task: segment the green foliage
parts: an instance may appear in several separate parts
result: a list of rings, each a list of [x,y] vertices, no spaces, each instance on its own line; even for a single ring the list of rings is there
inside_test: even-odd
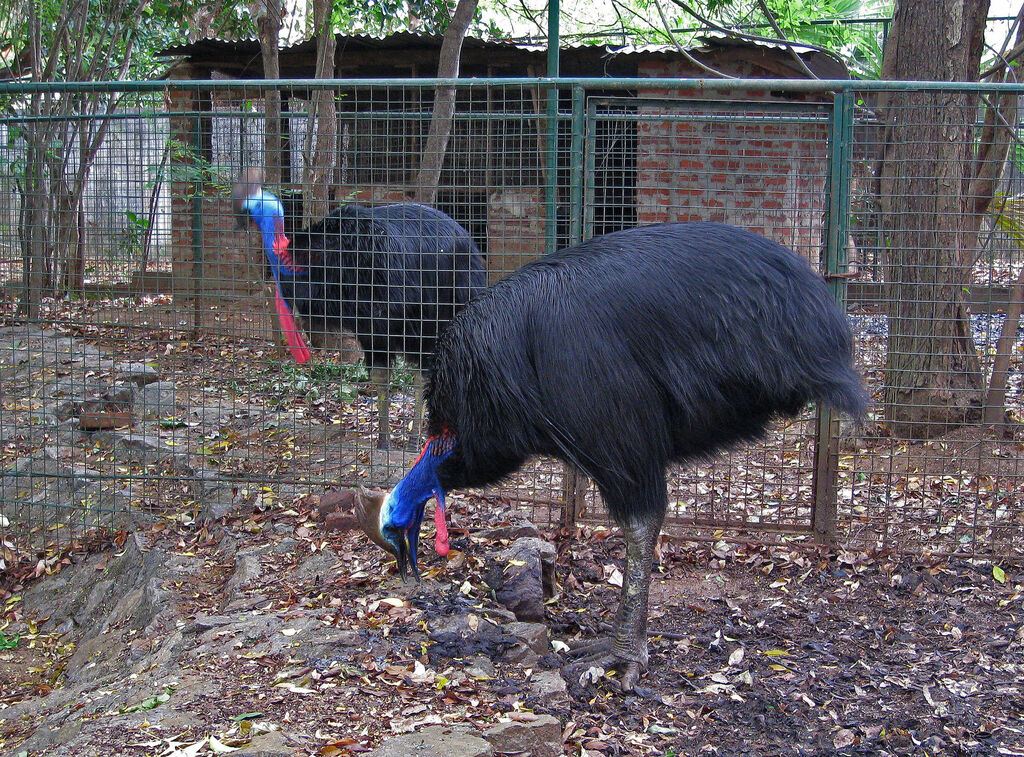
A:
[[[454,11],[456,3],[452,0],[347,0],[333,4],[332,26],[341,33],[382,35],[413,30],[425,34],[442,34],[446,29]],[[481,11],[479,7],[475,15],[473,34],[481,36],[502,36],[502,32],[482,20]]]
[[[838,53],[852,70],[864,77],[877,78],[881,67],[883,24],[874,22],[856,22],[864,18],[889,18],[893,10],[893,0],[764,0],[786,38],[826,48]],[[738,2],[721,2],[724,14],[740,5],[748,6],[741,15],[742,23],[762,25],[766,23],[765,16],[756,3]],[[766,36],[776,36],[770,26],[758,26],[755,31]]]
[[[877,20],[891,17],[894,5],[894,0],[763,0],[786,39],[830,49],[841,57],[855,74],[867,78],[877,78],[880,71],[884,25]],[[760,36],[774,38],[778,36],[756,0],[687,0],[686,5],[703,17],[723,27]],[[652,22],[659,17],[654,0],[634,0],[633,6],[638,10],[633,18],[624,15],[624,30],[640,39],[664,42],[665,35],[660,23]],[[691,29],[704,26],[701,19],[686,12],[679,6],[661,3],[662,10],[672,9],[677,15],[669,17],[669,22],[682,29]]]
[[[344,401],[351,401],[357,396],[360,384],[368,380],[368,369],[362,364],[342,364],[330,362],[313,362],[301,365],[290,362],[283,362],[280,367],[280,371],[264,377],[259,383],[258,392],[276,394],[282,397],[301,397],[308,403],[313,404],[321,400]]]
[[[8,635],[3,632],[0,632],[0,650],[8,650],[15,649],[18,647],[20,640],[20,634]]]

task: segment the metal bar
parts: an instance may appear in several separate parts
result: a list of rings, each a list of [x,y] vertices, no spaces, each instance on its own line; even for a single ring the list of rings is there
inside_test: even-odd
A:
[[[557,87],[547,89],[546,96],[545,190],[546,223],[545,228],[545,251],[548,255],[557,249],[558,169],[558,126],[559,91]],[[548,35],[547,72],[548,78],[557,80],[559,76],[559,0],[549,0],[548,17]]]
[[[585,129],[586,129],[584,154],[585,162],[585,168],[583,177],[585,190],[583,225],[582,234],[583,238],[593,237],[594,223],[595,183],[596,155],[596,137],[597,101],[592,99],[587,104]]]
[[[572,111],[568,182],[569,186],[569,244],[575,244],[581,241],[583,232],[584,159],[583,148],[585,125],[585,92],[581,86],[573,86],[572,91]],[[585,474],[574,466],[564,462],[562,525],[571,534],[585,501],[588,480]]]
[[[202,201],[203,189],[203,178],[197,170],[193,184],[192,211],[192,254],[193,338],[197,336],[202,324],[201,302],[202,298],[203,245],[202,241],[203,231]],[[197,115],[192,118],[193,126],[193,149],[201,155],[203,140],[202,127],[203,119],[201,115]]]
[[[569,244],[575,244],[583,240],[583,224],[584,212],[583,205],[585,174],[584,167],[584,134],[586,129],[585,114],[585,92],[582,86],[573,86],[572,92],[571,141],[569,158],[570,166],[569,171],[570,237]]]
[[[852,97],[843,91],[835,96],[832,118],[830,122],[825,240],[823,267],[834,296],[845,311],[845,279],[840,276],[846,269],[845,250],[849,232],[848,225],[850,200],[852,125]],[[835,541],[838,515],[837,487],[838,475],[838,418],[831,408],[819,404],[816,412],[812,511],[813,529],[817,540],[830,543]]]

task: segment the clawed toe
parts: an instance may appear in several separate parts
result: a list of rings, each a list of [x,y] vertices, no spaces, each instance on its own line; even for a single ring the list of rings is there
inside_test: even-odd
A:
[[[613,639],[603,638],[574,648],[565,653],[573,661],[562,668],[562,674],[571,687],[585,687],[597,681],[608,671],[615,671],[618,675],[619,686],[623,692],[634,692],[645,666],[638,661],[629,659],[615,651],[615,643]]]

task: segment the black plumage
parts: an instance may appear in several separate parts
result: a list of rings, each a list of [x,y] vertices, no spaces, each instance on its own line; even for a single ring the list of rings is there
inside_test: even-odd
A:
[[[305,275],[281,278],[282,294],[302,316],[309,334],[346,331],[356,335],[370,368],[387,369],[393,356],[403,356],[419,366],[432,351],[439,333],[461,307],[486,287],[486,271],[480,251],[464,228],[441,211],[420,204],[404,203],[373,207],[347,205],[294,235],[291,246],[294,263],[307,270]]]
[[[587,663],[622,669],[622,688],[632,689],[647,660],[646,634],[647,598],[655,544],[667,507],[666,466],[708,457],[720,449],[761,436],[775,416],[792,416],[810,401],[820,401],[860,418],[868,401],[853,362],[851,329],[822,278],[791,250],[745,230],[712,222],[649,226],[605,235],[530,263],[487,290],[453,319],[437,343],[427,386],[427,409],[432,442],[409,474],[384,498],[359,497],[360,520],[377,543],[397,555],[404,573],[406,557],[415,564],[416,537],[426,500],[457,488],[489,485],[514,471],[533,455],[550,455],[572,463],[592,477],[626,540],[626,571],[613,639],[586,648]]]
[[[735,227],[708,222],[648,226],[601,236],[531,263],[494,285],[450,324],[438,343],[426,391],[430,434],[447,429],[459,439],[453,456],[438,468],[445,489],[487,485],[516,470],[532,454],[554,455],[579,467],[596,482],[616,520],[661,510],[665,466],[707,456],[732,444],[761,436],[774,416],[792,416],[808,402],[819,399],[858,418],[865,411],[865,395],[852,364],[852,335],[823,279],[791,251],[767,239]]]

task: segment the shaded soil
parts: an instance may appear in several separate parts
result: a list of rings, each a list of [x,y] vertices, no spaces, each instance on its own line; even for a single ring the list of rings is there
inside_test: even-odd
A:
[[[651,591],[651,665],[638,696],[623,697],[611,678],[588,686],[569,680],[569,696],[539,694],[531,682],[565,662],[556,650],[526,665],[501,659],[501,641],[435,645],[428,632],[458,614],[484,618],[494,606],[482,576],[487,558],[502,545],[488,535],[510,515],[500,502],[458,497],[452,501],[452,552],[448,560],[423,554],[424,581],[403,586],[385,555],[352,530],[346,514],[332,515],[329,531],[313,497],[252,511],[192,530],[159,521],[145,541],[168,555],[160,583],[172,612],[141,636],[126,631],[118,653],[123,677],[83,684],[80,674],[65,669],[77,631],[49,628],[40,608],[9,602],[5,621],[22,630],[19,664],[7,670],[0,706],[19,715],[0,722],[0,749],[13,752],[45,717],[58,720],[67,746],[29,755],[160,754],[214,735],[225,743],[244,739],[242,723],[274,724],[297,756],[364,752],[398,733],[432,723],[486,725],[503,718],[553,714],[564,728],[566,755],[1024,755],[1024,573],[979,562],[909,561],[888,555],[729,544],[662,543]],[[551,638],[571,644],[597,636],[613,616],[618,589],[609,582],[621,565],[622,541],[615,531],[584,529],[560,545],[558,595],[547,611]],[[170,678],[147,678],[151,658],[178,632]],[[254,556],[251,582],[238,589],[242,551]],[[90,570],[101,570],[112,553],[73,556]],[[166,690],[169,698],[150,709],[122,712]],[[50,686],[75,691],[70,701],[43,697]],[[473,666],[494,657],[494,671],[483,677]],[[252,631],[255,620],[268,624],[266,633]],[[20,591],[9,573],[3,589]]]

